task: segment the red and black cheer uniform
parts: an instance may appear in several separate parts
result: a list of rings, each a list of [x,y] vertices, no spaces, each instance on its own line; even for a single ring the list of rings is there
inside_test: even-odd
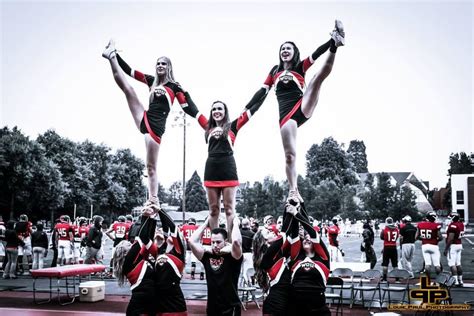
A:
[[[169,232],[173,240],[173,247],[168,250],[166,241],[161,247],[166,251],[157,257],[155,264],[155,285],[156,295],[155,300],[157,315],[171,315],[175,316],[182,315],[187,315],[187,309],[183,293],[180,286],[180,283],[185,265],[185,251],[182,236],[178,231],[177,227],[169,216],[169,215],[160,210],[159,215],[164,232]]]
[[[197,119],[203,128],[205,128],[205,117],[200,113],[196,107],[187,103],[181,87],[176,82],[167,82],[166,84],[156,86],[153,91],[150,91],[150,101],[148,110],[144,112],[144,115],[140,125],[140,132],[144,134],[149,133],[152,138],[159,144],[161,143],[161,138],[165,131],[166,120],[170,111],[175,98],[177,98],[184,112],[189,115]],[[135,79],[147,85],[151,89],[154,83],[155,77],[133,69],[117,54],[117,61],[124,72]]]
[[[298,232],[298,226],[296,225],[289,229],[292,256],[291,267],[291,282],[292,286],[290,296],[292,304],[295,308],[294,315],[331,315],[326,303],[325,295],[326,283],[329,276],[329,253],[321,239],[307,219],[306,211],[302,208],[300,212],[295,217],[308,233],[313,244],[314,255],[311,257],[306,256],[303,248],[301,239]],[[297,238],[297,242],[293,241]]]
[[[265,99],[266,95],[274,84],[275,90],[279,107],[279,118],[280,128],[290,119],[294,119],[299,127],[309,119],[305,117],[301,110],[302,99],[305,89],[305,75],[307,71],[319,57],[329,49],[331,45],[331,40],[320,46],[313,54],[297,64],[291,69],[285,70],[277,65],[272,68],[265,81],[262,88],[260,88],[254,96],[251,101],[261,99]]]
[[[289,214],[284,213],[284,219],[282,227],[282,233],[272,241],[270,245],[263,255],[260,267],[261,269],[266,271],[269,279],[269,292],[263,303],[262,311],[263,315],[282,316],[288,315],[288,311],[291,286],[291,273],[288,267],[289,245],[286,239],[286,234],[292,218]]]
[[[155,315],[156,311],[155,302],[155,275],[152,263],[150,261],[151,258],[155,258],[157,254],[157,249],[156,245],[153,241],[156,227],[156,220],[148,217],[142,217],[142,223],[139,234],[136,238],[124,261],[123,268],[123,273],[127,278],[131,285],[132,295],[126,311],[127,316],[132,315],[141,315],[146,314],[151,315]]]
[[[223,131],[227,130],[227,128],[215,128],[209,131],[206,140],[208,144],[208,157],[206,162],[204,178],[204,185],[207,187],[234,187],[239,185],[236,163],[233,154],[233,148],[238,131],[245,125],[260,107],[264,99],[259,99],[250,106],[236,119],[231,122],[228,130],[227,135],[223,135]],[[192,107],[196,107],[188,93],[184,93],[188,102]]]

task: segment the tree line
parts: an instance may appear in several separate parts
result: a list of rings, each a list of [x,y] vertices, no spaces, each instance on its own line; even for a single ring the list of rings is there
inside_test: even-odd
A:
[[[25,212],[34,218],[51,218],[60,214],[72,214],[75,205],[78,215],[88,215],[92,204],[95,212],[111,216],[128,213],[135,207],[143,204],[146,198],[146,188],[143,183],[144,163],[127,149],[120,149],[113,153],[110,148],[102,144],[95,144],[89,141],[75,142],[60,136],[53,130],[48,130],[33,140],[26,136],[16,127],[11,129],[4,127],[0,132],[0,214],[5,218],[14,218]],[[392,185],[388,173],[368,174],[363,181],[358,174],[369,172],[365,143],[359,140],[352,140],[346,150],[344,145],[329,136],[319,144],[313,144],[306,154],[306,175],[298,175],[298,187],[311,216],[320,219],[330,219],[337,214],[345,218],[383,218],[390,216],[399,219],[405,215],[420,218],[415,202],[416,196],[407,186]],[[281,214],[288,190],[288,183],[276,181],[268,175],[262,182],[243,183],[236,209],[241,214],[260,218],[268,214],[277,215]],[[208,209],[206,194],[200,177],[196,171],[186,183],[186,212],[195,212]],[[168,188],[159,185],[158,194],[161,202],[174,206],[181,210],[183,193],[181,181],[176,181]],[[449,174],[474,172],[472,157],[464,153],[454,154],[450,156]],[[422,192],[430,196],[433,192]]]
[[[108,214],[128,212],[134,207],[143,203],[145,199],[146,189],[142,182],[143,171],[145,166],[142,160],[134,156],[129,149],[120,149],[113,153],[110,148],[102,144],[95,144],[87,140],[82,142],[75,142],[62,137],[52,130],[47,131],[33,140],[26,136],[16,127],[11,129],[5,127],[0,130],[0,212],[4,219],[15,218],[24,213],[29,214],[31,219],[47,219],[64,214],[72,215],[75,205],[78,217],[90,214],[91,204],[95,213]]]
[[[398,219],[406,215],[410,215],[415,218],[419,218],[415,200],[416,196],[407,186],[391,185],[390,176],[386,173],[381,173],[374,176],[369,173],[363,182],[358,174],[368,172],[368,163],[364,141],[352,140],[345,151],[344,144],[340,144],[330,136],[318,144],[313,144],[306,154],[306,176],[298,176],[298,187],[310,215],[317,219],[329,220],[336,215],[351,219],[376,218],[383,219],[388,216]],[[237,206],[237,210],[242,214],[261,218],[266,214],[281,215],[288,190],[287,182],[280,183],[275,181],[270,177],[266,177],[262,183],[256,181],[251,187],[248,183],[242,191],[242,200]]]

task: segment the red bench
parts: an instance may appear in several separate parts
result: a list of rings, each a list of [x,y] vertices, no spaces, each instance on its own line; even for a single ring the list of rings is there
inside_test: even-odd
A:
[[[73,303],[78,295],[76,292],[76,287],[78,287],[81,281],[81,277],[86,276],[90,276],[94,273],[100,273],[106,271],[106,266],[97,264],[78,264],[74,265],[70,265],[39,269],[37,270],[31,270],[31,274],[34,280],[33,283],[33,290],[34,302],[37,304],[51,303],[53,292],[52,278],[57,278],[57,286],[58,300],[61,306]],[[38,301],[36,298],[36,280],[39,278],[49,278],[49,300]],[[65,302],[61,302],[60,293],[60,283],[61,279],[65,279],[66,296],[71,300]],[[72,296],[69,294],[70,286],[72,291]],[[72,276],[72,282],[70,279]]]

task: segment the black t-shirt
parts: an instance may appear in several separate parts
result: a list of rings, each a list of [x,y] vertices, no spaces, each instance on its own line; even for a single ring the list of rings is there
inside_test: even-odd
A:
[[[238,260],[233,258],[231,254],[218,255],[212,254],[206,252],[203,256],[201,260],[205,268],[208,292],[208,297],[207,312],[224,310],[234,306],[240,306],[240,301],[237,289],[241,266],[243,259],[242,255]]]
[[[403,238],[402,244],[411,243],[415,243],[415,237],[417,229],[417,228],[410,223],[409,223],[400,229],[400,234]]]

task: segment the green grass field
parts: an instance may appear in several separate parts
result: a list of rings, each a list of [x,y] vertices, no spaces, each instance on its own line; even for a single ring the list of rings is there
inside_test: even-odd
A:
[[[467,233],[462,241],[463,246],[462,261],[461,261],[465,279],[474,279],[474,234]],[[350,262],[358,261],[359,263],[361,258],[360,245],[362,238],[357,234],[350,234],[346,236],[339,235],[340,245],[343,250],[344,250],[345,254],[344,260]],[[421,250],[421,241],[417,241],[415,244],[415,255],[412,262],[414,272],[416,276],[419,275],[415,272],[421,271],[423,264],[423,258]],[[376,235],[374,247],[377,257],[377,264],[374,269],[381,269],[383,241],[380,239],[378,233]],[[441,254],[441,261],[444,271],[449,271],[449,268],[446,257],[442,253],[445,247],[445,239],[439,243]],[[323,237],[324,242],[328,244],[327,239]]]

